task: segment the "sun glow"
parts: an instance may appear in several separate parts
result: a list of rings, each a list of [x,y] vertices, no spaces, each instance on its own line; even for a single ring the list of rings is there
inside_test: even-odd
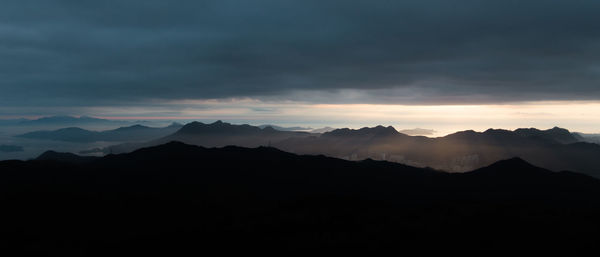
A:
[[[600,132],[600,102],[574,101],[527,102],[504,104],[478,105],[405,105],[383,104],[317,104],[298,102],[271,102],[252,99],[231,99],[226,101],[216,100],[199,100],[173,101],[147,108],[113,108],[99,107],[89,111],[95,113],[102,113],[102,117],[113,119],[196,120],[204,121],[223,120],[235,123],[292,125],[299,126],[322,127],[326,126],[358,128],[366,126],[390,125],[399,129],[422,128],[437,130],[436,137],[462,130],[471,129],[481,131],[491,128],[513,129],[523,127],[551,128],[555,126],[564,127],[574,131],[590,133]]]

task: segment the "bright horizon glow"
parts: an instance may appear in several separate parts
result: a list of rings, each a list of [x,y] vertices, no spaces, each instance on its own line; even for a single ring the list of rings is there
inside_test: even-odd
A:
[[[143,108],[111,107],[89,108],[88,113],[96,113],[95,117],[118,120],[195,120],[207,122],[219,120],[236,124],[245,123],[253,125],[270,124],[285,126],[299,126],[317,128],[328,126],[353,128],[370,127],[378,125],[392,126],[399,130],[420,128],[437,130],[433,136],[443,136],[457,131],[470,130],[482,131],[492,128],[510,129],[535,127],[541,129],[547,129],[556,126],[583,133],[598,133],[600,121],[600,102],[586,101],[553,101],[479,105],[404,105],[382,104],[319,104],[296,102],[269,102],[252,99],[231,99],[229,100],[195,100],[173,101],[164,103],[159,106]]]

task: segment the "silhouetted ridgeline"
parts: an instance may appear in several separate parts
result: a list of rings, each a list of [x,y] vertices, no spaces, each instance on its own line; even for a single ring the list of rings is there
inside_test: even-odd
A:
[[[321,156],[301,156],[266,147],[252,149],[239,147],[205,148],[174,142],[154,147],[141,149],[131,153],[84,159],[68,154],[48,153],[33,161],[0,161],[0,194],[5,217],[2,221],[0,246],[24,254],[68,256],[127,254],[180,255],[191,251],[198,255],[217,249],[221,253],[259,251],[263,253],[273,251],[281,255],[296,255],[332,250],[336,252],[387,249],[399,255],[415,249],[422,253],[437,251],[447,254],[452,252],[507,253],[546,252],[576,254],[580,251],[597,248],[597,233],[600,226],[600,181],[587,176],[568,172],[553,172],[533,166],[518,158],[509,159],[475,171],[461,174],[452,174],[387,162],[369,160],[354,162]]]
[[[538,166],[555,171],[571,170],[588,174],[600,178],[600,145],[583,142],[581,135],[570,133],[567,129],[555,128],[546,130],[530,129],[518,129],[514,131],[495,129],[490,129],[484,132],[464,131],[438,138],[431,138],[420,136],[409,136],[398,132],[392,127],[377,126],[372,128],[352,129],[338,129],[320,134],[301,132],[278,131],[269,127],[261,128],[248,125],[235,125],[219,121],[211,124],[193,122],[184,126],[174,134],[142,144],[123,144],[104,149],[106,153],[124,153],[143,147],[158,145],[173,141],[179,141],[206,147],[220,147],[230,145],[235,145],[247,147],[272,146],[289,152],[301,154],[320,154],[348,160],[363,160],[368,158],[396,162],[418,167],[429,167],[452,172],[463,172],[487,166],[497,161],[518,156]]]
[[[105,119],[97,118],[86,116],[74,117],[76,116],[48,116],[35,119],[26,119],[22,118],[16,119],[0,119],[0,126],[14,126],[23,128],[46,127],[61,127],[84,126],[94,125],[95,126],[111,126],[127,124],[130,122],[122,121]]]
[[[39,139],[72,142],[91,142],[104,141],[111,142],[118,141],[122,142],[133,141],[147,141],[171,134],[179,130],[183,125],[176,123],[174,123],[169,126],[162,128],[158,128],[136,125],[125,127],[121,127],[116,129],[103,131],[92,131],[76,127],[62,128],[62,129],[47,131],[34,131],[19,135],[17,136],[20,137],[34,139]]]

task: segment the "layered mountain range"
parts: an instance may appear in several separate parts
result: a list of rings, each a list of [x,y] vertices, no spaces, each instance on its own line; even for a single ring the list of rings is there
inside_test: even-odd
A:
[[[166,127],[159,128],[140,125],[134,125],[126,127],[121,127],[113,130],[97,131],[88,130],[77,127],[71,127],[54,130],[50,130],[34,131],[19,135],[17,137],[36,139],[72,142],[94,142],[103,141],[110,142],[145,141],[168,135],[178,131],[183,125],[178,123],[174,123]]]
[[[354,129],[338,129],[323,133],[316,133],[281,131],[268,127],[261,128],[248,125],[236,125],[218,121],[210,124],[195,122],[187,124],[171,135],[144,143],[122,144],[104,148],[105,153],[119,153],[130,152],[138,148],[162,144],[172,141],[178,141],[206,147],[219,147],[234,145],[247,147],[270,146],[289,152],[301,154],[320,154],[348,160],[363,160],[368,158],[396,162],[418,167],[428,167],[451,172],[464,172],[489,165],[499,160],[515,157],[519,157],[541,167],[557,171],[564,170],[576,171],[600,177],[600,145],[583,141],[582,136],[557,127],[546,130],[539,130],[535,128],[511,130],[490,129],[484,132],[464,131],[437,138],[432,138],[421,136],[410,136],[400,133],[392,127],[379,126],[370,128]]]

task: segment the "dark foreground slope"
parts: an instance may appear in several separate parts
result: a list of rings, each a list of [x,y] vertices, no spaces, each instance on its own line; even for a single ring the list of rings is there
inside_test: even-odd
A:
[[[339,255],[341,251],[381,250],[385,248],[399,255],[411,250],[426,252],[473,252],[485,255],[516,251],[576,253],[596,246],[600,222],[600,184],[598,180],[582,175],[567,172],[555,173],[535,167],[519,159],[510,159],[469,173],[450,174],[385,162],[371,161],[353,162],[319,156],[300,156],[265,147],[252,149],[235,147],[209,149],[177,143],[171,143],[155,147],[142,149],[129,154],[117,155],[72,164],[48,160],[0,162],[1,201],[3,213],[0,247],[22,254],[73,256],[91,255],[106,256],[120,254],[178,256],[190,251],[201,255],[215,249],[221,253],[257,251],[291,255],[332,250]]]

